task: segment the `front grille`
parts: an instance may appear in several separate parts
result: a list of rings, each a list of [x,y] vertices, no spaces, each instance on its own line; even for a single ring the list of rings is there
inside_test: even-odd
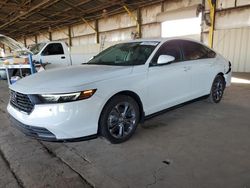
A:
[[[34,106],[28,96],[29,95],[19,93],[12,90],[10,92],[10,104],[15,108],[21,111],[28,113],[28,114],[31,113],[34,107]]]

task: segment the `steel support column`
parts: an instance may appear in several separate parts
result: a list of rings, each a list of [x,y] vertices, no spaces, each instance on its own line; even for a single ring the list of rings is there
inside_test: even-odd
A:
[[[126,5],[123,6],[123,7],[132,19],[136,22],[136,28],[137,26],[136,31],[138,33],[138,37],[141,38],[141,25],[140,21],[141,23],[141,18],[140,18],[141,16],[140,9],[138,9],[137,14],[137,16],[136,16],[130,11]]]
[[[215,20],[216,0],[208,0],[208,2],[210,9],[210,17],[211,25],[209,29],[209,45],[212,49],[213,45],[214,32]]]

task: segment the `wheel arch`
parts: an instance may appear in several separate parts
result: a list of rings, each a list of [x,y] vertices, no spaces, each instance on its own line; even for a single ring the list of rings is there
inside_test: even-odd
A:
[[[224,74],[225,73],[219,72],[216,76],[220,75],[220,77],[221,75],[224,81],[224,84],[226,84],[226,80]]]
[[[114,94],[107,100],[102,109],[99,117],[98,124],[98,132],[99,134],[99,129],[101,114],[102,114],[105,107],[112,99],[113,98],[118,95],[124,95],[129,96],[134,99],[137,103],[139,107],[140,117],[140,121],[138,122],[144,122],[145,112],[144,114],[143,104],[138,94],[132,91],[128,90],[124,90],[119,92],[118,92]]]

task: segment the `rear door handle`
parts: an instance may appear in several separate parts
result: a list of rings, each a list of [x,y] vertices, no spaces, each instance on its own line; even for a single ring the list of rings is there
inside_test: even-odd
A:
[[[65,56],[61,56],[61,59],[65,59]]]

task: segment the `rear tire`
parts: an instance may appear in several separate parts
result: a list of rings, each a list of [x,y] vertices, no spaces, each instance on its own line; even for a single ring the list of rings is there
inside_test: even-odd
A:
[[[140,116],[139,107],[137,103],[132,97],[124,95],[116,95],[106,104],[101,114],[101,116],[99,122],[99,133],[109,141],[114,144],[125,142],[127,140],[133,135],[138,125]]]
[[[208,98],[208,101],[211,103],[219,103],[221,100],[223,96],[225,87],[225,81],[223,77],[224,76],[218,75],[217,75],[214,80],[211,88],[210,94]]]

